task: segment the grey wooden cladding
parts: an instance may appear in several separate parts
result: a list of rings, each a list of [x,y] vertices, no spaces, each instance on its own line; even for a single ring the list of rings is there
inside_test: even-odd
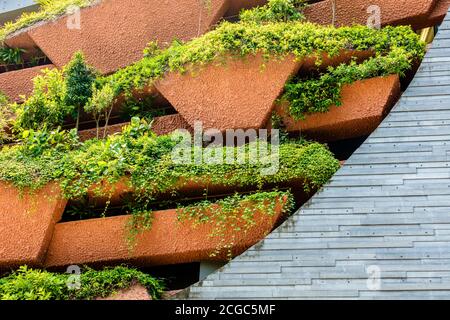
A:
[[[329,183],[287,221],[265,239],[201,282],[184,291],[185,298],[195,299],[450,299],[450,14],[446,19],[410,86],[382,124],[351,157]],[[380,273],[374,278],[379,284],[374,288],[369,286],[372,275],[369,271],[372,267]]]

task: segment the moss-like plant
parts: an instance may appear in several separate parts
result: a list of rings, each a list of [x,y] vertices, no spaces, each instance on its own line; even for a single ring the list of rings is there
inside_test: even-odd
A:
[[[218,239],[218,243],[215,249],[211,254],[213,257],[226,252],[228,258],[231,259],[233,255],[232,249],[236,242],[239,235],[247,233],[249,229],[256,224],[255,217],[258,213],[271,219],[279,209],[281,214],[290,214],[294,204],[292,194],[288,191],[284,192],[278,191],[273,191],[269,192],[260,192],[248,195],[236,194],[218,201],[213,202],[206,200],[187,206],[179,207],[177,211],[178,219],[181,222],[190,221],[194,227],[203,224],[207,224],[212,226],[210,237]],[[231,238],[227,239],[227,234]]]
[[[299,20],[305,19],[301,11],[306,7],[306,0],[269,0],[267,4],[263,6],[254,8],[246,10],[242,10],[239,16],[241,22],[263,23],[270,22],[283,22]]]
[[[283,99],[289,100],[289,113],[296,120],[303,119],[306,114],[322,112],[321,113],[327,112],[332,105],[341,106],[341,92],[344,85],[353,83],[358,80],[362,80],[370,78],[395,74],[402,76],[410,68],[411,64],[416,57],[411,55],[402,48],[397,47],[392,49],[386,56],[378,55],[358,64],[354,60],[348,64],[342,64],[336,67],[329,67],[326,72],[321,73],[318,77],[310,76],[303,78],[293,78],[286,84]]]
[[[108,268],[98,271],[85,267],[79,279],[80,288],[77,288],[71,278],[71,274],[63,274],[53,273],[43,270],[33,269],[23,266],[16,271],[7,276],[0,279],[0,300],[90,300],[96,298],[104,298],[113,294],[122,289],[127,289],[135,283],[139,283],[146,288],[153,299],[159,299],[163,291],[163,283],[159,280],[152,277],[135,269],[122,266],[112,268]]]

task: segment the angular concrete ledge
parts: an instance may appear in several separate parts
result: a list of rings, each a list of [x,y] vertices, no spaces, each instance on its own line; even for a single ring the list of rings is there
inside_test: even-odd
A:
[[[397,75],[375,78],[359,81],[349,85],[345,85],[342,90],[342,106],[332,106],[328,112],[307,115],[304,120],[294,120],[288,113],[289,107],[287,101],[276,106],[276,111],[282,118],[287,130],[293,132],[298,132],[310,139],[325,141],[333,141],[354,138],[368,135],[374,131],[379,125],[385,116],[397,101],[400,95],[400,82]]]
[[[174,264],[207,261],[226,261],[226,252],[216,256],[210,256],[220,243],[220,238],[210,236],[213,229],[210,223],[194,226],[190,221],[182,222],[178,221],[176,210],[154,211],[154,218],[151,229],[137,236],[136,243],[131,250],[126,240],[130,233],[126,226],[131,216],[122,216],[63,223],[57,224],[48,252],[45,267],[58,267],[75,264],[93,264],[97,265],[126,262],[144,266]],[[232,235],[236,235],[232,250],[233,254],[240,254],[258,241],[271,231],[280,217],[283,206],[281,200],[276,209],[276,213],[272,218],[259,212],[255,216],[255,223],[246,233],[228,229],[224,238],[229,242],[233,239]]]
[[[33,78],[39,75],[43,69],[51,69],[55,66],[50,64],[51,65],[38,66],[36,67],[7,72],[0,74],[0,91],[10,98],[10,101],[21,102],[20,95],[29,95],[32,93],[34,84],[33,83]]]
[[[227,129],[239,129],[262,128],[270,116],[275,101],[281,93],[288,78],[299,70],[301,63],[292,56],[288,56],[281,61],[273,60],[264,63],[262,55],[250,56],[245,59],[238,57],[226,57],[222,64],[216,62],[203,67],[199,70],[194,70],[186,74],[172,73],[167,74],[164,78],[155,84],[157,89],[174,107],[180,113],[190,126],[194,127],[195,121],[201,121],[205,129],[213,128],[223,131]]]
[[[382,26],[389,25],[412,25],[414,28],[434,25],[427,22],[429,17],[439,0],[410,0],[406,3],[402,4],[395,0],[335,0],[335,26],[342,26],[356,24],[366,25],[374,11],[367,10],[372,6],[379,6],[381,22]],[[332,0],[326,0],[312,4],[306,8],[305,13],[306,17],[309,21],[325,25],[332,24],[333,19]]]
[[[26,264],[32,266],[41,266],[43,262],[49,244],[52,237],[54,225],[60,220],[67,201],[63,199],[58,187],[54,184],[50,184],[34,194],[29,194],[26,190],[22,196],[17,189],[6,183],[0,181],[0,268],[11,268]]]

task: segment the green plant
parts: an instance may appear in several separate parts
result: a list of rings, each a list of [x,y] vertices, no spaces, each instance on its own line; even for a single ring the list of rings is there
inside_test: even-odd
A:
[[[19,105],[15,104],[11,105],[16,115],[16,119],[14,122],[14,127],[15,131],[20,132],[26,129],[31,129],[38,130],[44,127],[53,128],[62,125],[65,119],[74,113],[74,107],[65,103],[66,93],[66,84],[63,77],[63,73],[57,69],[44,69],[41,74],[33,79],[34,87],[32,94],[27,98],[24,97],[24,103]]]
[[[92,96],[84,107],[84,110],[88,113],[92,114],[96,123],[96,134],[97,140],[99,137],[99,123],[102,118],[105,120],[105,124],[104,129],[103,138],[105,138],[107,133],[107,129],[110,117],[113,109],[113,105],[115,100],[115,95],[113,89],[108,83],[100,88],[94,88],[93,94]]]
[[[25,64],[23,59],[22,54],[26,52],[26,50],[25,49],[17,48],[4,47],[0,47],[0,63],[6,65],[5,67],[8,72],[8,65],[21,65]]]
[[[226,251],[228,259],[231,259],[233,255],[232,248],[235,244],[239,233],[246,233],[256,224],[255,217],[258,213],[269,217],[273,217],[279,209],[282,214],[290,214],[294,206],[293,195],[288,191],[284,192],[278,191],[273,191],[269,192],[262,192],[246,195],[238,194],[213,202],[206,200],[187,206],[177,208],[177,215],[180,222],[190,221],[194,228],[201,224],[208,224],[212,226],[212,230],[209,236],[219,239],[218,244],[211,256],[216,256]]]
[[[285,87],[285,91],[283,98],[289,101],[289,113],[296,119],[303,119],[306,113],[327,112],[332,105],[341,106],[341,93],[342,87],[346,84],[350,84],[358,80],[362,80],[374,77],[385,76],[396,74],[403,76],[406,70],[408,70],[415,57],[409,54],[403,48],[395,47],[385,56],[378,55],[359,64],[353,61],[348,64],[342,64],[335,68],[331,67],[317,77],[295,78],[288,82]]]
[[[299,20],[305,19],[302,13],[301,13],[304,8],[307,5],[305,0],[269,0],[267,4],[263,6],[251,9],[241,11],[239,16],[241,21],[247,23],[251,22],[254,23],[279,22],[283,22]]]
[[[59,127],[55,130],[50,131],[44,130],[42,131],[26,130],[22,132],[22,143],[20,146],[22,150],[21,154],[26,157],[39,157],[50,150],[53,152],[66,152],[72,150],[80,145],[78,137],[75,130],[67,131],[62,131]]]
[[[22,266],[17,271],[13,272],[8,276],[0,278],[0,300],[88,300],[100,297],[103,298],[111,295],[115,293],[119,290],[128,288],[135,283],[139,283],[148,290],[153,299],[159,299],[163,291],[163,285],[161,281],[154,278],[135,269],[120,266],[113,268],[108,268],[98,271],[85,267],[80,276],[80,289],[73,288],[69,288],[68,284],[71,284],[70,274],[63,274],[53,273],[43,270],[31,269],[26,266]]]
[[[75,53],[71,61],[64,69],[64,77],[66,85],[66,89],[65,104],[72,106],[77,110],[76,117],[76,129],[78,132],[81,109],[88,103],[92,96],[93,92],[93,86],[96,79],[96,74],[92,67],[87,65],[83,54],[80,51]],[[98,96],[96,102],[101,103],[103,107],[107,102],[106,100],[100,101]],[[105,98],[106,93],[102,91],[103,96],[100,98]]]
[[[11,119],[13,112],[10,108],[9,101],[8,97],[2,92],[0,90],[0,144],[2,144],[10,140],[11,136],[9,130]]]
[[[254,186],[261,186],[265,184],[302,179],[307,187],[317,188],[327,181],[339,167],[339,163],[324,145],[302,141],[298,143],[293,141],[281,144],[279,148],[279,170],[273,175],[261,175],[261,170],[269,165],[270,152],[257,163],[238,163],[228,164],[225,160],[227,154],[244,154],[248,159],[250,152],[250,145],[239,147],[221,147],[225,162],[199,165],[194,162],[195,153],[203,151],[196,146],[189,149],[191,161],[187,163],[176,163],[172,153],[180,141],[175,135],[157,136],[150,130],[151,124],[134,118],[129,126],[124,129],[122,134],[111,136],[104,140],[94,140],[83,143],[76,147],[57,148],[53,147],[45,148],[39,147],[46,152],[28,153],[22,144],[3,148],[0,154],[0,180],[8,181],[22,189],[28,187],[32,189],[38,188],[53,180],[59,181],[67,198],[75,199],[86,194],[90,187],[103,181],[114,183],[126,176],[131,177],[130,181],[137,195],[149,198],[160,193],[174,191],[183,186],[182,181],[203,182],[207,180],[213,183],[229,185]],[[49,135],[33,133],[37,135],[46,137]]]

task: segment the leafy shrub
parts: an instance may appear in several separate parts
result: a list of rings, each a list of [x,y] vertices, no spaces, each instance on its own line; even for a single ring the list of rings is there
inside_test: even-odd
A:
[[[76,117],[76,129],[78,132],[80,114],[83,107],[88,103],[92,96],[93,92],[93,86],[96,79],[95,71],[91,67],[87,65],[83,54],[80,51],[75,53],[71,61],[64,69],[64,78],[66,86],[65,104],[73,107],[77,110]],[[105,104],[105,101],[100,101],[100,97],[94,102]],[[101,98],[105,98],[104,94]]]
[[[113,268],[106,268],[100,271],[96,271],[86,267],[80,278],[81,285],[80,289],[69,289],[68,284],[70,283],[69,274],[61,274],[48,272],[43,270],[30,269],[24,265],[17,270],[6,277],[0,278],[0,300],[88,300],[100,297],[106,297],[117,292],[119,290],[128,288],[136,282],[140,284],[146,288],[154,299],[160,298],[163,291],[163,285],[161,281],[154,278],[135,269],[120,266]]]
[[[15,65],[23,64],[24,62],[22,55],[26,50],[20,48],[0,47],[0,64],[7,64],[5,65],[12,64],[17,64]]]
[[[51,150],[53,152],[66,152],[71,150],[80,145],[78,136],[75,130],[67,131],[61,131],[59,127],[55,130],[49,131],[44,130],[42,131],[26,130],[22,132],[22,144],[20,145],[22,149],[22,154],[27,157],[40,157],[47,151]]]
[[[301,11],[306,5],[306,0],[269,0],[267,4],[264,6],[259,7],[242,11],[239,16],[241,21],[246,23],[251,22],[257,23],[272,22],[285,22],[293,20],[298,20],[305,19]]]
[[[303,179],[306,187],[319,187],[329,179],[339,167],[339,163],[325,146],[317,143],[302,142],[300,143],[292,142],[281,144],[279,149],[280,157],[279,171],[274,175],[261,175],[260,170],[267,167],[268,159],[260,159],[260,163],[230,164],[216,164],[198,165],[193,161],[189,164],[180,164],[173,159],[172,152],[180,141],[174,135],[156,136],[150,129],[150,124],[134,119],[130,126],[126,127],[122,134],[110,136],[105,140],[96,140],[88,141],[73,149],[69,146],[64,148],[45,148],[39,144],[38,152],[30,154],[23,145],[5,147],[0,154],[0,180],[9,181],[21,189],[28,187],[36,189],[53,180],[59,181],[67,198],[76,198],[85,194],[92,185],[102,181],[115,182],[125,176],[131,176],[131,182],[137,193],[142,193],[149,197],[164,191],[175,190],[181,180],[191,180],[202,183],[205,179],[210,179],[212,183],[221,183],[227,185],[238,185],[259,186],[264,184]],[[241,147],[224,147],[222,151],[224,156],[229,153],[235,154],[239,152],[249,155],[249,145]],[[48,133],[33,133],[33,137],[49,137]],[[192,158],[195,152],[197,147],[192,147]]]
[[[212,231],[209,236],[220,239],[218,244],[211,256],[216,256],[220,254],[225,250],[230,260],[233,254],[231,250],[235,243],[238,235],[242,233],[246,233],[256,224],[255,215],[259,213],[268,217],[272,217],[276,214],[277,208],[281,208],[281,214],[290,214],[294,205],[293,195],[288,191],[267,191],[265,192],[259,192],[247,195],[238,194],[213,202],[206,200],[187,206],[180,206],[177,210],[177,214],[178,220],[182,222],[187,221],[191,222],[194,228],[201,224],[208,224],[212,226]],[[226,236],[228,232],[231,238],[227,243]]]
[[[48,128],[54,128],[63,124],[64,119],[74,114],[74,107],[66,104],[66,85],[63,77],[63,73],[57,69],[44,69],[41,74],[33,79],[34,87],[32,94],[27,98],[23,104],[19,105],[15,104],[13,108],[16,114],[16,119],[14,123],[15,130],[20,132],[25,129],[32,129],[36,130],[41,129],[45,126]]]
[[[169,71],[186,72],[188,68],[201,67],[206,64],[214,61],[221,62],[224,56],[230,54],[243,57],[262,53],[266,59],[277,59],[292,54],[299,60],[307,56],[314,56],[318,58],[317,63],[321,63],[322,54],[327,54],[331,57],[338,55],[344,50],[371,50],[378,56],[385,56],[390,52],[399,48],[404,49],[404,55],[398,59],[403,61],[405,54],[408,61],[421,58],[424,53],[424,45],[410,27],[401,26],[397,27],[387,27],[380,30],[373,29],[363,26],[344,27],[338,28],[294,21],[287,22],[268,22],[261,25],[254,23],[235,23],[223,22],[216,29],[186,43],[174,42],[170,47],[155,54],[147,57],[101,80],[113,84],[118,93],[123,93],[130,96],[134,89],[141,89],[151,84]]]

